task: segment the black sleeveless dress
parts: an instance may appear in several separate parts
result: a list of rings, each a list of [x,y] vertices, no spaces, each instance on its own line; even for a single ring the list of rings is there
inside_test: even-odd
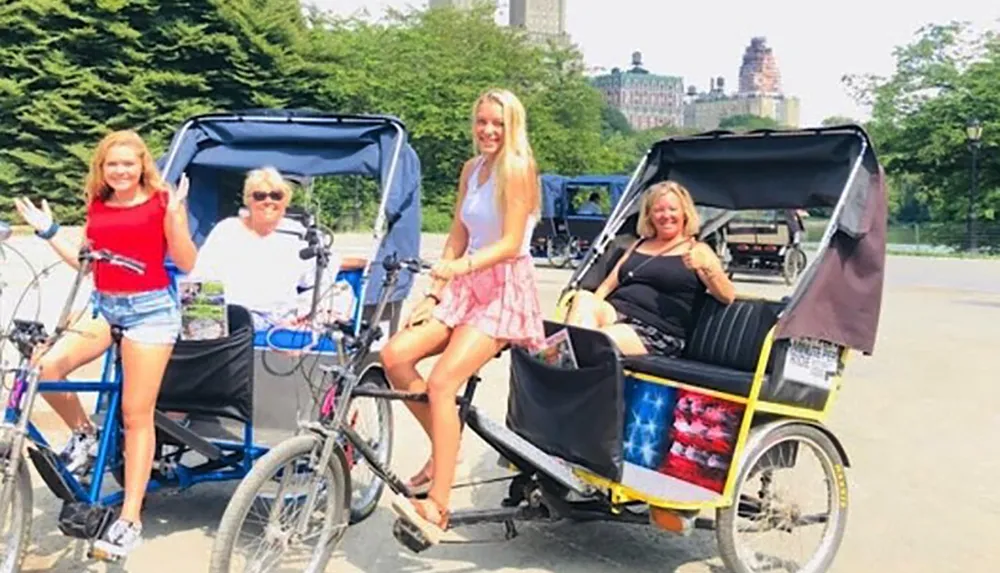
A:
[[[619,269],[618,280],[620,285],[606,298],[619,314],[617,322],[627,324],[634,329],[649,353],[671,357],[678,356],[684,349],[686,337],[692,326],[693,309],[706,290],[696,273],[685,266],[682,255],[648,255],[633,251]]]

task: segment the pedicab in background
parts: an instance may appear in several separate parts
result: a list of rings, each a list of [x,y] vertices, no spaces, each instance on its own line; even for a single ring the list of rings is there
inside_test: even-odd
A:
[[[572,177],[550,174],[541,175],[542,203],[542,215],[532,237],[532,249],[534,256],[545,256],[551,265],[561,268],[569,264],[577,266],[584,254],[605,224],[608,215],[579,213],[575,209],[580,202],[581,194],[586,196],[605,188],[611,210],[616,206],[629,182],[629,177],[621,175],[585,175]]]
[[[228,305],[229,334],[219,339],[178,341],[170,359],[157,403],[155,461],[148,490],[183,490],[205,481],[240,480],[269,448],[258,439],[266,428],[275,442],[295,431],[299,410],[315,411],[311,403],[322,365],[348,359],[357,349],[340,343],[342,334],[373,330],[367,319],[390,309],[388,324],[374,325],[392,332],[399,309],[413,284],[407,277],[395,283],[385,296],[369,286],[386,272],[381,265],[369,265],[362,270],[340,275],[354,287],[357,303],[350,322],[327,324],[314,320],[307,332],[284,333],[294,339],[310,335],[304,353],[284,375],[274,375],[265,358],[274,354],[274,333],[256,332],[249,312],[240,306]],[[114,346],[108,351],[100,381],[42,382],[28,360],[39,344],[48,344],[63,334],[80,285],[88,266],[97,261],[143,272],[142,266],[110,252],[81,252],[82,267],[52,336],[40,321],[15,319],[1,334],[18,349],[21,359],[13,369],[3,369],[4,386],[10,390],[0,431],[0,524],[5,524],[0,573],[17,572],[27,547],[31,521],[32,490],[26,461],[30,459],[48,488],[63,501],[57,525],[65,535],[91,541],[103,534],[123,496],[120,487],[107,494],[105,473],[123,483],[120,330],[113,329]],[[270,164],[288,176],[304,178],[351,174],[373,177],[379,182],[380,200],[370,261],[390,256],[414,256],[420,251],[420,163],[408,143],[405,127],[391,116],[354,116],[279,110],[254,111],[203,115],[188,120],[176,134],[160,165],[166,180],[176,186],[183,172],[191,178],[188,206],[195,243],[200,245],[216,222],[238,210],[243,179],[249,170]],[[72,475],[29,419],[38,392],[98,392],[95,420],[100,433],[100,451],[92,470],[85,476]],[[314,213],[307,215],[300,229],[304,246],[298,256],[318,259],[316,279],[324,274],[333,236],[324,232]],[[372,504],[383,485],[374,479],[368,488],[355,488],[344,509]],[[361,388],[385,388],[385,381],[367,354],[357,358],[364,367]],[[391,443],[383,440],[373,451],[376,459],[388,459]],[[313,297],[313,319],[327,296],[317,291]],[[184,422],[168,416],[166,412],[188,415]],[[251,265],[254,253],[244,253]],[[383,422],[389,413],[377,411]],[[173,278],[181,276],[171,264]],[[307,356],[315,363],[304,367]]]
[[[707,296],[700,302],[683,356],[671,359],[649,356],[622,356],[604,333],[545,321],[548,335],[567,328],[578,364],[574,369],[546,364],[517,347],[511,349],[511,385],[505,424],[488,419],[473,403],[479,375],[471,376],[457,405],[462,423],[499,453],[502,464],[515,470],[500,507],[453,511],[448,530],[489,522],[502,523],[509,539],[522,521],[603,521],[654,526],[684,535],[696,528],[714,529],[724,564],[735,573],[779,569],[817,573],[830,568],[844,534],[849,503],[846,448],[823,422],[833,407],[851,351],[872,354],[879,320],[884,273],[887,209],[883,175],[866,132],[853,126],[753,134],[718,133],[665,139],[652,146],[583,265],[574,272],[556,312],[561,315],[576,290],[596,288],[633,240],[641,195],[649,186],[669,178],[685,185],[716,227],[734,212],[753,209],[833,208],[833,213],[816,255],[789,296],[779,300],[741,298],[726,307]],[[415,494],[374,454],[377,444],[392,437],[386,430],[374,439],[358,437],[344,417],[353,399],[426,400],[426,395],[362,389],[349,373],[332,383],[318,420],[268,454],[240,485],[225,513],[213,553],[212,572],[229,571],[247,515],[269,483],[292,467],[318,467],[324,473],[289,481],[290,492],[281,498],[308,516],[324,516],[322,547],[301,570],[323,572],[344,531],[337,519],[351,495],[344,450],[355,448],[395,493],[411,498]],[[264,530],[267,550],[290,551],[309,527],[305,516],[287,525],[272,523],[283,515],[272,506]],[[435,541],[401,518],[392,528],[395,538],[414,552],[427,550]],[[794,488],[804,485],[817,495],[815,507],[794,496]],[[799,469],[816,469],[815,481],[785,480]],[[423,269],[420,261],[407,261],[392,268]],[[815,533],[816,542],[806,547],[798,535]],[[757,547],[753,543],[771,535],[774,547]],[[273,561],[272,554],[255,551],[256,559]],[[800,553],[789,558],[777,554],[790,549]],[[714,520],[700,513],[714,510]],[[324,511],[313,505],[321,497]]]
[[[722,254],[730,277],[737,273],[759,275],[779,275],[790,285],[805,270],[808,260],[801,244],[805,229],[802,222],[802,215],[795,209],[759,210],[741,213],[726,225],[726,251]]]

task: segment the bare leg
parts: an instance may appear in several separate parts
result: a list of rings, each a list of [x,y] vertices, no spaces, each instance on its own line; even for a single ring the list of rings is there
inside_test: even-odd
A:
[[[143,344],[124,338],[122,342],[122,352],[124,379],[122,402],[122,411],[125,430],[125,471],[124,500],[120,518],[133,523],[139,523],[142,502],[151,472],[155,445],[154,414],[156,400],[167,364],[174,345],[152,344]]]
[[[610,338],[624,355],[641,355],[648,354],[648,351],[635,331],[628,324],[613,324],[599,329],[603,332]]]
[[[589,291],[580,291],[575,296],[566,320],[567,324],[593,329],[598,329],[613,324],[617,318],[617,313],[610,303],[597,297]]]
[[[406,392],[421,393],[427,391],[427,385],[420,375],[416,368],[417,363],[425,358],[439,354],[444,350],[452,330],[439,321],[432,319],[425,323],[399,331],[390,339],[380,354],[381,362],[385,370],[388,381],[397,390]],[[427,404],[413,401],[404,401],[406,405],[421,425],[430,439],[431,433],[431,422],[430,409]],[[417,475],[410,480],[411,485],[420,485],[416,482],[425,482],[430,478],[431,464],[430,459]]]
[[[50,350],[40,352],[37,361],[40,371],[40,381],[62,381],[71,373],[99,357],[111,344],[110,329],[106,321],[100,316],[94,318],[86,311],[71,327],[72,331],[68,332],[53,345]],[[71,430],[93,430],[91,422],[82,405],[77,393],[69,392],[45,392],[40,394]]]
[[[504,346],[506,342],[497,340],[472,327],[463,325],[456,328],[446,348],[432,370],[427,383],[432,422],[432,453],[434,472],[433,484],[428,496],[444,507],[448,507],[456,467],[460,438],[460,424],[456,402],[457,393],[470,377],[492,359]]]

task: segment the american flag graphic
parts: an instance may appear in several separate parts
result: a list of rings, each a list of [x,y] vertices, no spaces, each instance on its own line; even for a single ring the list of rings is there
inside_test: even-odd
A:
[[[652,470],[658,470],[670,449],[670,430],[674,420],[674,410],[677,398],[677,389],[668,386],[627,377],[625,381],[625,396],[626,412],[623,451],[625,461]]]

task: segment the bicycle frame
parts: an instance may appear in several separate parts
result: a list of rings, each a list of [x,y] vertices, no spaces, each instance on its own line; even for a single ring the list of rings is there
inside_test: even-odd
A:
[[[355,372],[361,364],[359,356],[365,355],[373,342],[381,335],[378,325],[387,295],[392,289],[400,269],[407,266],[412,269],[417,263],[403,261],[397,269],[389,269],[389,262],[381,296],[370,327],[360,334],[361,352],[355,352],[348,366],[325,367],[324,371],[339,378],[328,386],[318,421],[303,424],[302,428],[323,437],[322,451],[317,467],[325,467],[342,436],[362,455],[375,475],[386,483],[396,493],[412,498],[414,494],[403,481],[377,459],[377,455],[366,441],[344,422],[352,400],[357,397],[365,397],[418,402],[428,402],[427,393],[412,393],[359,386],[360,378]],[[507,460],[526,472],[539,471],[567,490],[585,497],[594,496],[595,489],[577,477],[569,466],[545,453],[510,430],[479,412],[472,403],[480,378],[477,372],[468,379],[464,392],[456,398],[460,425],[468,425],[470,429]],[[516,514],[529,519],[538,515],[519,513],[516,508],[505,508],[497,512],[477,512],[457,514],[451,520],[452,525],[513,519]],[[316,496],[315,486],[307,495],[306,507],[311,508]],[[311,509],[302,513],[309,516]],[[426,268],[426,262],[418,265]],[[337,399],[348,395],[349,399]]]
[[[28,452],[49,488],[64,501],[80,501],[92,504],[111,505],[121,497],[121,492],[100,500],[103,477],[108,468],[108,454],[115,446],[116,433],[112,431],[117,420],[117,416],[106,416],[102,429],[97,462],[93,469],[93,477],[89,489],[79,482],[52,451],[50,444],[30,419],[37,395],[41,392],[108,392],[111,396],[111,406],[116,412],[120,403],[121,375],[120,333],[113,332],[113,343],[106,356],[100,382],[39,381],[40,371],[32,359],[35,350],[42,344],[50,347],[68,331],[69,317],[84,276],[89,273],[92,262],[100,260],[115,261],[115,256],[105,252],[94,253],[85,247],[79,254],[80,265],[52,336],[44,336],[44,326],[37,322],[15,321],[17,327],[13,333],[4,333],[18,346],[21,356],[17,367],[13,369],[14,379],[8,400],[1,429],[10,436],[10,447],[4,468],[5,477],[0,495],[0,507],[6,507],[10,493],[11,479],[19,469],[26,439],[38,447]],[[112,365],[116,366],[113,375],[108,376]]]
[[[99,382],[79,382],[73,381],[39,382],[39,368],[29,366],[28,359],[22,358],[20,365],[14,369],[15,380],[4,415],[4,425],[13,430],[13,442],[6,470],[10,476],[16,471],[26,438],[44,451],[40,454],[54,467],[55,475],[42,476],[56,495],[66,501],[80,501],[92,505],[110,506],[120,502],[123,493],[117,492],[101,498],[101,490],[104,474],[109,468],[109,454],[117,449],[117,434],[115,426],[119,419],[116,415],[106,416],[100,429],[99,451],[91,474],[92,478],[89,487],[82,484],[74,475],[67,471],[62,461],[56,455],[51,455],[51,446],[42,433],[30,419],[37,394],[47,392],[66,392],[77,393],[90,392],[107,393],[110,398],[109,411],[119,411],[122,383],[120,342],[116,339],[108,353]],[[0,504],[6,502],[6,492]]]

